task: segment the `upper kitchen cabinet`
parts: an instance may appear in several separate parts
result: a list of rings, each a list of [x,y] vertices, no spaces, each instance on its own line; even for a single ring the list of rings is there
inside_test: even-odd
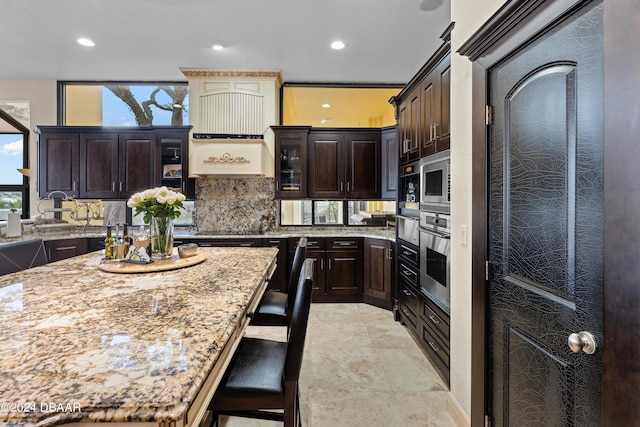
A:
[[[381,142],[379,129],[353,129],[319,128],[310,130],[308,141],[308,172],[309,176],[308,197],[317,198],[338,199],[342,198],[353,199],[371,199],[380,198],[381,176]]]
[[[275,136],[275,198],[293,198],[298,199],[307,197],[307,142],[310,126],[271,126]]]
[[[126,199],[137,192],[160,185],[165,185],[184,191],[189,188],[182,181],[183,164],[177,164],[176,158],[184,161],[188,158],[187,143],[189,127],[171,127],[167,126],[139,128],[131,127],[87,127],[44,126],[38,128],[38,181],[39,197],[44,198],[54,191],[61,191],[72,197],[107,200],[112,199]]]
[[[154,169],[156,186],[165,186],[174,190],[182,192],[189,200],[195,198],[195,183],[193,178],[188,178],[189,140],[189,132],[192,126],[172,126],[170,127],[159,127],[155,129],[155,165]]]
[[[35,130],[38,134],[38,192],[40,198],[46,198],[51,192],[61,191],[72,197],[78,197],[79,193],[78,183],[80,174],[79,169],[79,133],[66,128],[56,127],[40,127]]]
[[[397,191],[398,171],[398,155],[399,151],[398,142],[398,131],[396,126],[383,128],[381,132],[381,158],[382,162],[381,167],[381,197],[384,199],[395,199]]]
[[[445,32],[442,37],[445,42],[396,97],[392,97],[390,102],[395,105],[398,126],[399,144],[399,164],[404,164],[422,157],[450,148],[450,32],[453,24]]]
[[[420,153],[421,157],[445,150],[450,148],[450,110],[449,106],[450,96],[450,54],[447,54],[423,80],[420,87],[421,95],[420,132],[421,130],[420,143]]]
[[[400,105],[397,106],[398,110],[398,126],[400,139],[399,150],[399,163],[403,164],[420,158],[420,138],[421,134],[420,130],[421,120],[420,121],[421,111],[420,109],[421,105],[420,88],[415,88]]]
[[[127,132],[103,131],[99,130],[94,132],[80,132],[80,164],[79,197],[97,199],[119,199],[128,198],[136,192],[150,188],[154,186],[154,173],[153,154],[155,142],[155,137],[153,131],[131,131]]]

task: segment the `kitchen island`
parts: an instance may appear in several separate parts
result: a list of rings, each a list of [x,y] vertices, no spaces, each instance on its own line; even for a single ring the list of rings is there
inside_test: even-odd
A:
[[[118,274],[98,270],[101,252],[95,252],[24,271],[0,277],[0,324],[3,330],[0,336],[0,424],[51,426],[61,424],[105,422],[141,425],[188,426],[197,425],[204,416],[209,396],[213,393],[248,322],[246,314],[256,306],[275,267],[277,248],[200,248],[208,257],[202,263],[182,269],[154,273]]]

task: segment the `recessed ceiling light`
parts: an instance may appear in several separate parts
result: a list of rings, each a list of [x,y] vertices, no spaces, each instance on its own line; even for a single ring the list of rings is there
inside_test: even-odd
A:
[[[339,50],[344,48],[345,47],[345,43],[341,41],[335,41],[331,43],[331,48],[336,49],[334,50]]]
[[[438,8],[443,5],[443,0],[419,0],[418,5],[419,9],[423,11],[429,11],[434,10]]]
[[[325,104],[322,104],[322,108],[330,108],[331,106],[331,105],[327,103],[323,103]]]
[[[215,40],[211,42],[211,48],[214,50],[222,50],[226,48],[226,47],[225,43],[219,40]]]
[[[87,38],[81,38],[77,39],[77,41],[79,44],[84,46],[91,47],[95,46],[95,43],[91,40]]]

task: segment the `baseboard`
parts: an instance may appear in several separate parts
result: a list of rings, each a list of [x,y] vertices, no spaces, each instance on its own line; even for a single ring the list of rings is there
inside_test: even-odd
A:
[[[449,391],[447,401],[447,410],[454,422],[457,427],[470,427],[470,421],[451,393]]]

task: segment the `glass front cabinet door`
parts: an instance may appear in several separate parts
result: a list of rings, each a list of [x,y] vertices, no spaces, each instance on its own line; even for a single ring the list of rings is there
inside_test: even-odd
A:
[[[307,139],[310,128],[309,126],[272,126],[275,137],[275,198],[305,198],[307,194]]]

